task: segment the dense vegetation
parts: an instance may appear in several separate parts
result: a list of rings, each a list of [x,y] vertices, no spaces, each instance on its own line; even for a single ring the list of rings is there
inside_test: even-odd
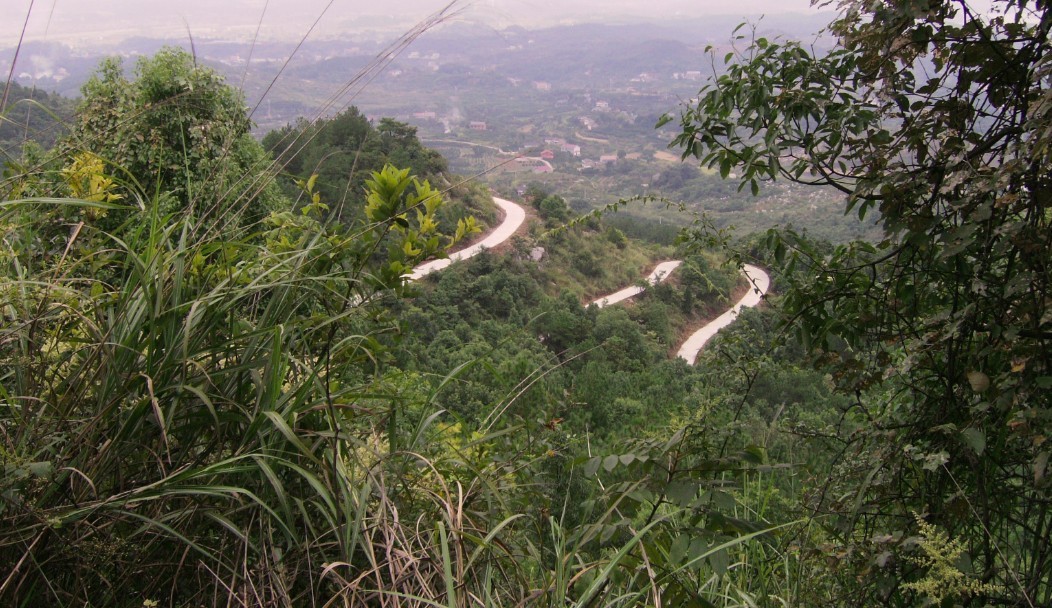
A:
[[[427,183],[387,164],[361,183],[360,206],[353,215],[332,212],[319,177],[289,180],[302,194],[294,202],[277,187],[266,152],[251,140],[237,94],[183,53],[168,51],[139,62],[131,79],[111,60],[85,88],[71,132],[45,156],[37,169],[4,180],[3,405],[2,597],[21,605],[191,605],[223,602],[302,604],[330,600],[408,603],[482,596],[506,606],[541,585],[546,603],[607,597],[612,579],[623,594],[647,593],[616,544],[637,545],[622,503],[626,490],[587,487],[571,467],[589,452],[572,437],[594,435],[599,446],[627,421],[643,422],[658,379],[645,367],[662,363],[671,379],[686,367],[664,361],[672,336],[649,333],[640,322],[679,298],[669,293],[629,315],[622,310],[585,312],[577,298],[637,276],[651,258],[620,234],[593,221],[548,236],[549,259],[585,287],[581,294],[553,298],[544,272],[485,271],[485,265],[524,264],[514,253],[503,262],[487,257],[431,288],[403,284],[413,265],[469,235],[472,221],[447,225],[452,239],[438,233],[444,198]],[[660,474],[661,455],[681,448],[658,427],[656,438],[616,462],[645,468],[628,476],[662,497],[672,479]],[[645,528],[670,535],[709,506],[683,503],[651,514]],[[565,201],[550,194],[536,200],[539,235],[571,218]],[[638,385],[610,410],[598,403],[619,361],[633,367],[623,386]],[[558,500],[570,488],[596,506],[567,513]],[[406,151],[393,144],[386,152],[395,157],[423,150],[406,132]],[[544,385],[529,386],[531,373],[552,376]],[[464,285],[470,275],[502,288]],[[595,400],[595,406],[574,407],[569,398]],[[498,351],[517,337],[522,348]],[[570,374],[591,359],[594,370]],[[410,305],[398,299],[423,291]]]
[[[1049,382],[1048,36],[1052,17],[1043,3],[1008,0],[1004,17],[989,18],[950,1],[854,3],[833,26],[838,49],[816,57],[796,44],[751,38],[678,121],[684,155],[754,191],[773,178],[842,190],[861,222],[876,210],[884,241],[831,245],[789,229],[736,239],[701,218],[671,246],[662,228],[579,216],[559,193],[533,186],[526,193],[531,226],[508,245],[411,284],[404,279],[414,266],[470,237],[476,213],[489,222],[484,190],[445,173],[445,162],[395,120],[372,124],[352,108],[331,119],[299,122],[255,142],[240,94],[184,53],[169,50],[139,61],[130,77],[113,59],[85,87],[68,135],[11,164],[0,193],[0,602],[21,606],[516,606],[1047,605],[1052,599],[1048,464]],[[670,356],[686,331],[724,308],[739,285],[735,261],[776,268],[775,295],[711,342],[694,367]],[[633,303],[601,309],[584,304],[641,276],[657,259],[684,258],[672,281],[651,287]],[[676,168],[657,177],[679,188],[701,184],[699,171]]]
[[[44,148],[50,148],[66,131],[66,124],[73,114],[73,104],[66,98],[44,91],[22,86],[13,81],[6,91],[6,107],[0,118],[0,165],[5,165],[9,162],[20,159],[23,154],[23,147],[26,142],[31,142]]]
[[[324,199],[333,203],[333,214],[344,221],[359,219],[365,203],[364,186],[370,175],[388,164],[410,170],[411,174],[443,186],[462,204],[440,210],[440,219],[453,224],[471,215],[486,225],[493,223],[494,215],[488,192],[475,183],[447,176],[445,160],[438,153],[423,146],[417,138],[415,128],[388,118],[381,119],[374,127],[355,107],[351,107],[333,118],[308,121],[302,119],[296,124],[268,133],[263,140],[264,147],[273,154],[286,175],[278,181],[290,197],[294,198],[301,194],[297,183],[316,175],[317,193]]]
[[[800,45],[754,38],[740,54],[728,56],[728,74],[702,89],[697,107],[682,114],[679,142],[688,154],[725,175],[737,170],[742,185],[757,190],[761,180],[776,178],[839,189],[860,219],[878,211],[885,238],[877,246],[856,242],[829,250],[792,231],[769,235],[775,255],[786,264],[783,306],[800,338],[830,365],[840,388],[857,396],[849,432],[840,432],[846,455],[814,509],[836,520],[834,542],[859,576],[858,584],[843,582],[843,593],[864,602],[904,603],[912,592],[936,602],[1032,606],[1052,603],[1052,497],[1049,493],[1047,439],[1052,428],[1049,285],[1052,278],[1049,61],[1050,10],[1047,2],[997,1],[991,14],[976,12],[965,2],[846,2],[843,17],[831,26],[841,45],[828,55],[814,56]],[[919,535],[924,554],[910,554]]]

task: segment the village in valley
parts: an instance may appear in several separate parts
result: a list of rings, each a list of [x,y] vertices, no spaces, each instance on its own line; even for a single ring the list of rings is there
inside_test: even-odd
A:
[[[454,172],[479,179],[504,192],[523,192],[530,184],[561,192],[574,212],[583,213],[633,197],[661,199],[663,205],[634,205],[625,212],[634,219],[673,224],[692,221],[693,213],[704,213],[717,225],[759,230],[778,223],[798,225],[827,236],[868,230],[841,219],[839,194],[778,183],[765,186],[757,198],[745,197],[712,168],[682,162],[680,150],[669,149],[676,122],[654,128],[664,114],[675,116],[692,102],[704,81],[722,69],[719,57],[735,48],[727,35],[735,23],[717,19],[673,25],[615,25],[559,26],[529,30],[517,26],[498,31],[457,22],[430,32],[382,65],[375,60],[385,54],[385,37],[362,35],[351,41],[340,38],[310,40],[284,65],[292,46],[288,42],[262,41],[254,46],[230,41],[194,40],[197,59],[244,85],[257,135],[294,123],[297,118],[354,105],[375,124],[388,117],[410,125],[425,144],[441,152]],[[35,42],[25,47],[16,76],[20,83],[74,95],[108,48]],[[119,49],[127,64],[179,40],[139,38]],[[778,29],[757,31],[773,36],[815,31],[815,20],[796,21],[782,20]],[[666,205],[684,206],[691,214],[667,214]],[[340,88],[342,80],[361,80],[364,86]]]

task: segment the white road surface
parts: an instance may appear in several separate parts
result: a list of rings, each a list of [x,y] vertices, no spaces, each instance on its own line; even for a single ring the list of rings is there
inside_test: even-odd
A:
[[[447,258],[435,260],[417,266],[409,276],[410,280],[418,280],[438,270],[446,268],[454,262],[464,260],[479,254],[485,249],[496,247],[511,237],[525,221],[525,210],[520,206],[508,200],[494,197],[494,201],[505,213],[504,221],[481,241],[469,247],[451,254]]]
[[[632,286],[606,296],[600,298],[591,303],[601,308],[610,305],[618,303],[633,297],[643,292],[645,288],[638,286]],[[682,262],[681,260],[674,260],[659,263],[646,279],[650,285],[655,285],[660,282],[665,280]]]
[[[720,330],[733,322],[742,308],[757,306],[769,289],[770,281],[769,275],[758,267],[746,264],[742,270],[752,285],[749,292],[732,308],[694,333],[680,348],[678,356],[693,364],[703,345]],[[496,247],[514,235],[524,222],[526,215],[522,207],[508,200],[494,197],[494,202],[506,213],[503,222],[482,240],[476,244],[451,254],[448,258],[430,261],[417,267],[410,276],[410,280],[417,280],[454,263],[477,255],[485,249]],[[601,298],[592,303],[600,307],[618,303],[641,293],[644,288],[633,286]],[[666,279],[683,261],[677,260],[659,263],[646,279],[653,286]]]
[[[743,273],[749,279],[752,286],[748,293],[733,307],[722,315],[706,325],[689,337],[679,350],[678,355],[692,365],[694,364],[698,354],[708,340],[712,338],[719,330],[731,324],[736,318],[740,310],[746,307],[753,307],[760,303],[769,288],[770,282],[770,277],[765,271],[758,267],[746,264],[743,269]]]

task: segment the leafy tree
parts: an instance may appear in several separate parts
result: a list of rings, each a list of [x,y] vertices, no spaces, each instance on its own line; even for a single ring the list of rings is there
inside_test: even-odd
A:
[[[523,195],[523,200],[530,203],[535,209],[539,209],[541,202],[552,194],[547,187],[539,183],[531,182],[527,187]]]
[[[416,137],[416,127],[388,118],[382,118],[376,128],[379,134],[383,152],[390,157],[390,161],[396,165],[409,167],[419,175],[435,175],[445,172],[447,168],[446,160],[436,151],[424,147]]]
[[[878,212],[885,239],[877,245],[851,242],[827,253],[792,231],[770,234],[769,243],[784,268],[784,307],[801,339],[833,366],[838,386],[856,397],[856,413],[864,431],[845,436],[846,450],[857,456],[840,463],[840,475],[813,508],[838,514],[830,529],[843,550],[840,559],[857,565],[865,591],[841,598],[844,603],[906,605],[927,572],[905,557],[918,555],[905,539],[918,529],[912,512],[962,544],[970,573],[979,583],[954,600],[966,605],[1049,605],[1052,601],[1052,505],[1048,438],[1052,432],[1052,312],[1049,299],[1052,220],[1052,94],[1049,53],[1052,6],[1037,0],[995,0],[989,13],[977,12],[962,0],[845,0],[831,29],[838,45],[823,55],[798,44],[753,38],[742,51],[728,54],[726,73],[701,90],[699,104],[682,112],[676,145],[725,176],[737,171],[740,185],[757,192],[762,181],[778,178],[840,190],[858,218]]]
[[[356,107],[351,107],[332,118],[313,121],[303,120],[267,134],[263,140],[264,147],[276,156],[279,163],[292,178],[285,183],[286,192],[295,193],[294,181],[306,179],[315,174],[319,175],[318,190],[324,199],[332,202],[336,216],[347,220],[360,219],[358,215],[363,204],[366,183],[372,171],[378,171],[386,164],[407,168],[420,178],[434,180],[446,171],[445,159],[436,152],[423,146],[416,136],[415,127],[384,117],[375,128]]]
[[[241,92],[227,85],[215,71],[197,64],[192,55],[178,48],[164,48],[152,57],[139,59],[131,81],[125,75],[122,61],[115,57],[104,60],[96,73],[84,86],[71,133],[63,145],[66,150],[89,152],[103,159],[124,182],[129,183],[131,191],[151,197],[156,193],[168,194],[165,212],[191,207],[198,213],[228,221],[239,218],[253,223],[283,204],[268,174],[270,159],[250,134],[250,123]]]
[[[564,292],[558,300],[549,303],[549,307],[538,320],[537,326],[542,336],[542,340],[549,349],[561,356],[566,356],[567,351],[585,340],[592,327],[594,319],[590,318],[575,296],[568,292]]]
[[[540,215],[545,221],[547,225],[552,226],[565,222],[570,218],[570,211],[564,199],[557,195],[549,195],[539,202],[537,206]]]

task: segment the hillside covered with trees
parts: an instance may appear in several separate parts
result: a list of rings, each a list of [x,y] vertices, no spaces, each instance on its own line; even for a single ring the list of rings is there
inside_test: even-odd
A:
[[[0,603],[18,606],[866,606],[1048,606],[1052,601],[1050,450],[1050,178],[1049,7],[1029,0],[994,1],[996,13],[978,13],[959,0],[849,2],[831,29],[838,43],[829,54],[739,30],[741,47],[723,58],[727,72],[701,88],[696,104],[661,120],[685,158],[755,196],[774,181],[839,190],[865,235],[880,229],[878,241],[825,242],[790,228],[737,236],[700,217],[670,244],[667,231],[600,212],[579,217],[559,192],[535,185],[519,196],[528,224],[508,243],[411,283],[413,267],[457,249],[500,221],[487,189],[458,175],[403,122],[367,119],[353,106],[329,118],[304,119],[255,140],[242,93],[184,51],[168,48],[127,68],[118,58],[103,62],[76,102],[48,97],[0,108],[13,133],[0,192]],[[771,270],[773,293],[708,344],[694,366],[673,356],[684,337],[751,287],[738,275],[745,261]],[[673,276],[628,302],[600,308],[588,302],[639,280],[658,260],[684,260]],[[684,187],[700,184],[698,171],[683,168],[658,176]],[[46,105],[68,128],[26,128]]]

